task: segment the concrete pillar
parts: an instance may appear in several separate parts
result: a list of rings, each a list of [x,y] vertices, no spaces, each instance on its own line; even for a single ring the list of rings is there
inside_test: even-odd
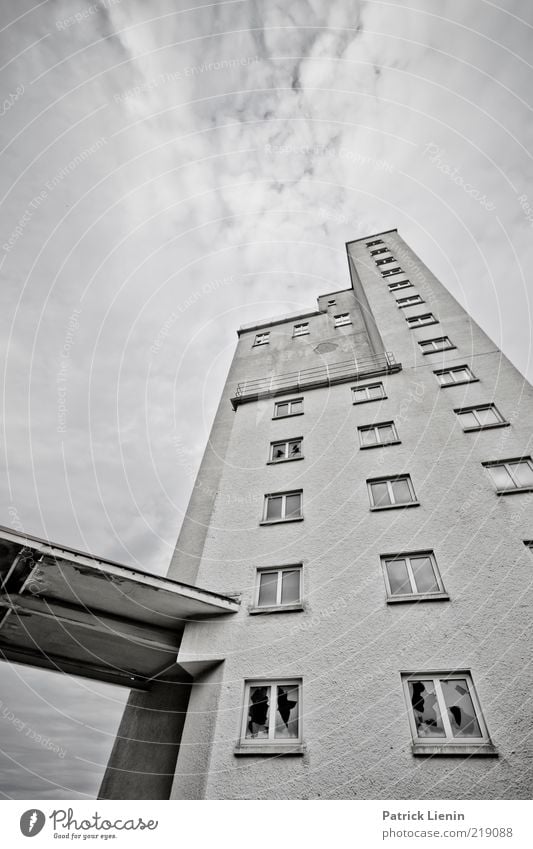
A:
[[[169,799],[188,705],[192,679],[182,670],[178,680],[156,681],[149,691],[132,691],[127,702],[99,793],[99,799]]]

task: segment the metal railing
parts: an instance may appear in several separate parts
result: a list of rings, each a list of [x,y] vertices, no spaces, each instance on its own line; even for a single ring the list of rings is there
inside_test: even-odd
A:
[[[234,408],[239,404],[259,398],[283,394],[294,391],[332,385],[374,375],[390,373],[401,370],[401,364],[397,363],[392,353],[385,352],[362,358],[355,358],[335,363],[326,363],[322,365],[280,375],[274,374],[268,377],[247,380],[238,384],[232,402]]]

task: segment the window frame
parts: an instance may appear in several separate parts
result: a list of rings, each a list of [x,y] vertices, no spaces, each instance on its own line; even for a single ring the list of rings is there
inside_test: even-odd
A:
[[[385,252],[390,251],[390,248],[383,244],[382,246],[373,250],[370,250],[370,256],[374,257],[375,256]]]
[[[384,245],[385,243],[380,239],[376,239],[365,243],[365,247],[369,248],[375,245],[380,244]]]
[[[270,525],[295,522],[302,521],[304,517],[303,514],[303,489],[296,489],[278,492],[266,493],[264,497],[263,517],[259,525]],[[300,512],[298,516],[286,516],[286,508],[287,496],[300,495]],[[272,519],[267,518],[268,512],[269,499],[282,497],[281,517]]]
[[[438,319],[436,319],[433,313],[429,312],[415,316],[405,316],[408,325],[410,329],[416,329],[416,328],[428,326],[439,323]],[[418,321],[418,319],[430,319],[423,321]]]
[[[460,425],[462,423],[460,418],[461,414],[471,413],[475,416],[477,410],[485,410],[489,409],[495,412],[498,421],[485,424],[480,423],[475,426],[463,426],[462,428],[465,433],[510,426],[510,422],[506,420],[493,402],[487,402],[489,403],[472,405],[467,407],[455,408],[454,412],[458,417]]]
[[[396,304],[399,309],[403,309],[411,306],[415,306],[421,304],[426,303],[422,298],[419,293],[415,293],[415,294],[403,297],[396,300]]]
[[[366,384],[362,386],[351,386],[352,400],[352,404],[356,405],[378,401],[382,400],[387,399],[384,383],[380,381],[375,383],[370,384]],[[373,398],[367,396],[364,400],[354,400],[354,392],[363,390],[372,389],[380,386],[383,394],[379,397]]]
[[[270,330],[262,333],[258,333],[255,335],[254,342],[252,347],[259,347],[270,343]],[[266,339],[262,341],[261,337],[266,337]]]
[[[386,600],[388,604],[437,600],[435,601],[449,600],[449,595],[445,589],[433,549],[420,551],[399,552],[381,555],[381,563],[386,592]],[[418,591],[411,563],[411,558],[427,557],[431,562],[433,573],[439,588],[437,591],[431,593]],[[387,568],[387,563],[396,560],[405,560],[409,579],[412,589],[411,593],[392,593],[389,575]]]
[[[263,678],[244,678],[243,698],[238,741],[233,754],[240,755],[303,755],[305,751],[303,732],[303,677],[284,677],[278,678],[267,677]],[[298,687],[298,737],[286,740],[274,738],[275,724],[275,713],[270,705],[269,730],[269,738],[260,740],[246,737],[249,713],[250,691],[251,687],[271,687],[270,698],[272,702],[272,687]]]
[[[414,284],[410,280],[398,281],[388,284],[389,292],[401,291],[407,288],[413,288]]]
[[[253,598],[253,604],[249,611],[251,614],[255,614],[275,612],[294,612],[304,610],[303,595],[304,586],[303,577],[303,563],[297,563],[268,567],[258,567],[256,571],[256,581]],[[299,572],[299,596],[298,601],[285,604],[281,603],[282,583],[282,576],[284,572],[293,572],[295,571]],[[260,605],[259,602],[261,582],[261,576],[264,574],[277,574],[276,601],[275,605]]]
[[[290,462],[304,459],[303,450],[303,436],[287,439],[275,440],[270,442],[269,458],[266,464],[276,464]],[[275,459],[273,455],[275,447],[281,445],[286,445],[287,456]],[[300,453],[296,456],[289,456],[288,451],[289,445],[294,442],[298,442],[300,446]]]
[[[402,268],[399,266],[396,268],[390,269],[386,269],[383,271],[380,270],[382,277],[389,277],[399,273],[405,273]]]
[[[380,268],[383,266],[397,261],[394,256],[391,255],[390,257],[385,257],[375,260],[376,265]]]
[[[446,335],[441,337],[436,337],[425,340],[419,340],[418,343],[421,349],[421,353],[425,356],[437,353],[456,349],[456,346],[451,341],[449,337]],[[435,347],[424,349],[429,343],[445,342],[449,343],[443,347]]]
[[[304,414],[303,406],[304,400],[303,396],[274,402],[274,414],[272,418],[273,420],[280,419],[284,419],[290,417],[302,415]],[[284,404],[288,404],[289,408],[289,412],[281,415],[276,415],[277,407]],[[294,402],[301,402],[302,406],[301,410],[292,413],[291,407]]]
[[[419,506],[420,504],[417,498],[410,474],[406,473],[402,474],[392,475],[370,478],[366,480],[370,505],[370,510],[375,512],[393,509],[400,509],[407,507]],[[393,490],[391,485],[391,481],[406,480],[412,499],[405,502],[398,502],[392,501]],[[376,505],[373,498],[372,485],[376,483],[387,483],[388,493],[392,503],[385,505]]]
[[[293,329],[293,333],[292,338],[298,338],[306,335],[310,335],[309,322],[303,322],[294,324]],[[302,332],[296,332],[298,328],[307,328]]]
[[[488,461],[482,462],[482,466],[487,470],[499,466],[503,466],[510,477],[515,482],[515,478],[512,471],[508,468],[509,464],[516,463],[527,463],[533,473],[533,459],[529,455],[497,461]],[[499,495],[508,495],[508,494],[533,492],[533,484],[521,485],[505,489],[499,489],[495,488],[495,494]],[[489,471],[489,476],[494,486],[497,487],[494,481]]]
[[[401,444],[401,440],[399,438],[396,426],[393,420],[389,420],[391,421],[379,422],[367,425],[358,426],[359,445],[360,450],[364,450],[393,445]],[[379,428],[391,427],[394,435],[393,439],[386,441],[382,441],[377,439],[375,443],[369,444],[363,444],[362,437],[362,433],[366,431],[375,431],[377,436],[379,436]]]
[[[436,370],[433,372],[436,377],[441,388],[445,388],[463,385],[476,382],[479,382],[479,378],[475,377],[475,376],[471,369],[466,363],[462,365]],[[470,376],[469,378],[465,380],[453,381],[446,383],[441,382],[439,378],[445,374],[450,374],[458,372],[463,370],[466,370]]]
[[[352,325],[352,321],[350,313],[344,313],[334,316],[334,327],[337,328]],[[341,322],[338,321],[341,319],[348,319]]]
[[[330,299],[329,301],[328,299],[327,306],[328,308],[334,306],[336,306],[336,299]]]
[[[452,671],[446,670],[436,670],[409,672],[405,671],[400,672],[408,720],[412,738],[411,751],[414,756],[457,755],[470,756],[474,755],[491,756],[497,756],[497,751],[491,739],[474,683],[471,670],[465,669]],[[468,694],[471,700],[477,722],[482,735],[481,737],[460,738],[454,737],[448,716],[448,710],[441,686],[441,682],[446,680],[465,680],[467,684]],[[409,690],[409,683],[416,681],[432,680],[446,737],[442,738],[422,738],[417,735],[416,720]]]

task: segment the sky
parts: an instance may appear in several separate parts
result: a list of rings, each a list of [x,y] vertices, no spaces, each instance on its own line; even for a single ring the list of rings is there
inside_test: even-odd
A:
[[[0,477],[0,524],[160,574],[166,571],[242,323],[315,307],[317,295],[349,287],[345,242],[394,227],[525,376],[533,380],[531,254],[533,219],[531,50],[533,8],[518,0],[397,0],[387,3],[340,0],[235,0],[191,5],[191,0],[4,0],[0,8],[0,224],[3,473]],[[3,663],[0,669],[0,793],[5,798],[92,798],[96,794],[127,694],[124,689]]]

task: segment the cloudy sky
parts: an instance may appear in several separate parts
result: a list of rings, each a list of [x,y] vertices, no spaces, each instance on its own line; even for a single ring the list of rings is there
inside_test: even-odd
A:
[[[234,346],[236,326],[254,319],[315,307],[315,296],[349,286],[344,242],[395,227],[514,363],[531,381],[531,256],[533,209],[531,116],[533,9],[519,0],[393,0],[389,2],[334,0],[236,0],[191,4],[190,0],[4,0],[0,8],[1,84],[0,125],[2,222],[0,248],[3,395],[0,523],[161,574],[166,571]],[[126,695],[121,689],[2,664],[0,671],[0,792],[7,798],[87,798],[96,793]]]

